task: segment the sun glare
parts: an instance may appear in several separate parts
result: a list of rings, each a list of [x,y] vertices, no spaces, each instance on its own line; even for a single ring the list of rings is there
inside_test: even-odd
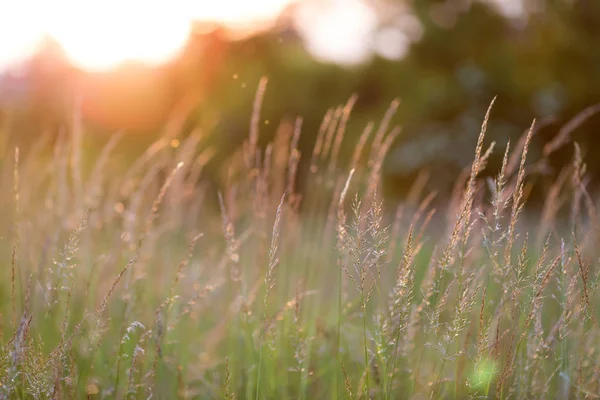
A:
[[[193,21],[212,21],[230,25],[240,24],[245,26],[275,18],[291,0],[220,0],[216,1],[178,0],[170,1],[116,0],[93,1],[89,0],[19,0],[0,6],[0,70],[25,59],[34,52],[44,37],[50,37],[59,43],[72,63],[79,67],[90,70],[109,70],[129,60],[154,65],[167,61],[178,53],[186,43],[192,28]]]
[[[0,68],[17,64],[20,62],[35,50],[45,30],[41,14],[35,13],[31,14],[31,8],[36,2],[32,0],[24,0],[16,2],[10,2],[10,6],[0,6]]]
[[[69,9],[70,13],[60,13],[53,18],[48,27],[48,34],[60,43],[70,60],[78,66],[89,69],[109,69],[125,61],[133,60],[149,64],[155,64],[170,58],[184,45],[191,28],[191,21],[174,7],[164,2],[148,2],[141,0],[118,1],[114,0],[90,3],[84,1],[60,0],[58,9]]]

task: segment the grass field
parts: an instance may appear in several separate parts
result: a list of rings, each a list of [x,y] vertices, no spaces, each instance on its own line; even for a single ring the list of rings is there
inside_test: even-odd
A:
[[[521,222],[530,173],[538,160],[526,160],[533,127],[516,143],[509,144],[495,180],[480,178],[493,148],[485,137],[487,114],[479,137],[473,132],[474,160],[443,209],[433,210],[434,196],[422,190],[424,180],[418,178],[402,206],[388,210],[378,193],[383,160],[396,135],[387,118],[364,131],[349,165],[337,165],[349,111],[349,107],[321,130],[313,154],[301,154],[297,149],[301,120],[291,130],[281,130],[266,150],[259,147],[258,106],[252,119],[249,138],[224,172],[221,189],[203,179],[203,169],[211,153],[198,151],[199,135],[176,139],[167,134],[131,163],[119,150],[121,137],[114,135],[92,161],[83,150],[88,139],[78,127],[53,143],[43,141],[26,152],[4,144],[1,157],[0,318],[0,399],[51,398],[345,399],[508,398],[591,399],[600,397],[600,330],[595,306],[600,300],[596,245],[600,228],[595,205],[584,185],[585,168],[577,147],[572,165],[567,165],[549,190],[540,216]],[[300,159],[306,162],[303,190],[296,187]]]

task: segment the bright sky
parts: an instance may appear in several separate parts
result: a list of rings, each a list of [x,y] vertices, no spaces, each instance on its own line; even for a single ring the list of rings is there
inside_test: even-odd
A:
[[[109,70],[126,61],[133,60],[151,65],[164,63],[177,54],[186,43],[194,21],[214,21],[233,28],[248,28],[273,21],[289,4],[297,3],[294,21],[309,51],[318,59],[352,65],[363,62],[375,53],[390,59],[399,59],[406,53],[411,40],[418,40],[420,24],[409,12],[397,24],[378,30],[378,17],[366,0],[7,0],[0,2],[0,72],[31,55],[44,37],[51,37],[60,44],[73,64],[88,70]],[[524,16],[523,0],[482,0],[494,5],[508,17]]]
[[[135,60],[150,64],[164,62],[177,53],[184,45],[189,35],[193,21],[217,21],[227,25],[248,24],[267,21],[276,17],[293,0],[153,0],[15,0],[2,2],[0,6],[0,68],[16,63],[28,57],[44,37],[48,36],[59,42],[73,63],[81,67],[94,70],[109,69],[127,60]]]

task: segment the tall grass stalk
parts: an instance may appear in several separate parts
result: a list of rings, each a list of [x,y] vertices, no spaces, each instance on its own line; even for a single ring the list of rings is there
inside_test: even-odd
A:
[[[487,128],[493,124],[490,104],[474,145],[475,155],[458,176],[451,194],[435,186],[437,170],[419,173],[402,203],[380,198],[387,156],[402,129],[395,123],[399,101],[393,101],[379,123],[367,121],[362,132],[354,131],[352,110],[358,103],[355,95],[328,110],[312,144],[298,117],[286,118],[279,124],[262,124],[260,113],[267,83],[262,79],[255,98],[249,138],[241,148],[217,161],[207,133],[180,131],[182,118],[172,122],[154,143],[130,156],[124,149],[130,137],[92,138],[75,114],[71,128],[56,139],[43,134],[35,145],[3,146],[0,150],[0,201],[7,209],[0,217],[7,240],[0,238],[0,251],[7,263],[0,280],[0,399],[91,398],[329,398],[376,399],[469,398],[596,398],[600,387],[597,309],[600,293],[597,240],[600,234],[596,192],[585,164],[585,146],[573,145],[573,160],[552,176],[541,174],[550,154],[565,146],[572,132],[595,108],[579,114],[539,151],[543,136],[535,137],[537,123],[509,142],[496,161],[494,144],[487,145]],[[533,190],[547,194],[541,211],[525,205]],[[97,152],[91,142],[105,141]]]
[[[263,321],[266,325],[267,320],[268,304],[268,300],[269,294],[275,286],[276,282],[276,268],[279,263],[278,251],[280,230],[281,216],[285,198],[285,193],[281,199],[276,212],[275,220],[273,225],[271,243],[269,250],[268,266],[265,277],[265,291],[263,305],[264,309],[263,316]],[[262,360],[264,344],[263,343],[265,333],[261,331],[259,341],[259,354],[257,370],[256,394],[255,395],[256,400],[258,400],[260,392],[261,374]]]

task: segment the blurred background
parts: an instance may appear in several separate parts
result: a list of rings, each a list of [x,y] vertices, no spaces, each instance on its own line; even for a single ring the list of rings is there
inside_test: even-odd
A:
[[[137,154],[160,135],[171,135],[174,148],[181,137],[202,131],[203,145],[216,150],[209,171],[217,171],[248,135],[254,98],[260,78],[269,78],[260,119],[261,143],[266,144],[278,130],[290,128],[298,116],[304,117],[300,147],[307,161],[323,119],[356,94],[357,100],[348,123],[339,161],[347,163],[359,136],[369,122],[380,124],[387,112],[391,118],[390,129],[400,125],[402,130],[384,164],[384,187],[386,196],[401,199],[421,171],[430,171],[427,187],[448,194],[461,170],[469,165],[484,113],[493,97],[498,95],[488,132],[498,145],[491,163],[498,168],[507,140],[516,143],[535,117],[538,123],[529,156],[535,161],[547,155],[541,174],[551,182],[562,166],[573,159],[573,146],[546,147],[568,121],[584,110],[588,117],[569,135],[581,145],[592,185],[600,178],[600,160],[594,153],[600,121],[600,59],[600,0],[312,0],[126,1],[22,0],[3,2],[0,8],[0,127],[3,145],[31,146],[42,136],[51,141],[68,131],[75,121],[82,120],[90,152],[117,132],[124,132],[123,148]]]

